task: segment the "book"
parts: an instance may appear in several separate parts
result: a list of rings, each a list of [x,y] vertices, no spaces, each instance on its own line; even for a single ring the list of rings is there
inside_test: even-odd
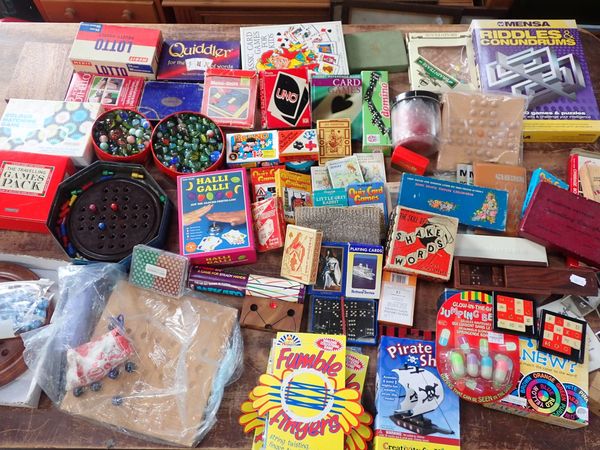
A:
[[[365,182],[381,182],[386,183],[387,179],[386,175],[384,153],[357,153],[353,155],[357,158]]]
[[[375,395],[375,408],[377,412],[374,425],[374,450],[422,448],[442,448],[446,450],[460,450],[460,415],[459,398],[442,380],[436,367],[435,352],[435,342],[432,341],[382,336],[378,349],[377,368],[377,387]]]
[[[248,167],[273,166],[279,164],[279,150],[278,133],[274,130],[264,130],[262,131],[248,132],[228,133],[225,140],[226,146],[226,162],[227,166],[232,168],[239,167]]]
[[[333,188],[345,188],[349,185],[355,183],[363,183],[364,180],[360,166],[355,155],[347,157],[333,160],[327,162],[326,165]]]
[[[351,135],[353,140],[361,141],[362,137],[362,83],[360,75],[329,76],[325,75],[316,75],[311,78],[311,97],[312,119],[315,124],[320,120],[339,119],[349,119],[351,122]]]
[[[319,150],[316,129],[308,129],[304,130],[298,129],[290,130],[278,130],[280,151],[279,158],[281,162],[317,161],[319,156]]]
[[[260,72],[261,120],[262,128],[305,128],[311,125],[310,97],[309,92],[309,72],[304,66],[299,68],[291,69],[268,70]]]
[[[370,182],[368,183],[355,183],[349,184],[346,188],[348,206],[377,206],[382,210],[385,224],[387,228],[388,220],[387,198],[385,194],[384,183],[380,182]]]
[[[116,108],[137,108],[144,88],[144,78],[138,77],[103,76],[85,72],[74,72],[64,100],[70,102],[79,102],[102,103],[105,109]]]
[[[389,156],[392,148],[391,137],[391,108],[389,96],[389,84],[387,71],[361,71],[362,91],[362,152],[370,152],[379,151]]]
[[[358,298],[377,299],[380,297],[383,257],[384,250],[382,246],[378,245],[373,245],[353,243],[349,243],[347,258],[347,264],[345,294],[347,298]]]
[[[313,166],[310,168],[311,174],[311,181],[313,193],[319,190],[333,189],[329,175],[328,167],[322,166]]]
[[[305,67],[312,72],[327,74],[349,74],[341,21],[247,27],[240,27],[242,69],[262,71],[266,70]]]
[[[317,277],[318,264],[322,238],[322,232],[316,230],[289,224],[286,230],[286,235],[281,266],[281,277],[309,285],[315,284]]]
[[[284,166],[271,166],[269,167],[259,167],[250,169],[250,182],[253,202],[257,202],[276,195],[275,172],[280,169],[284,169]]]
[[[348,201],[346,192],[346,188],[333,188],[331,189],[324,189],[318,190],[313,192],[313,203],[315,207],[323,207],[327,206],[338,207],[348,207]]]
[[[313,205],[311,180],[310,175],[302,174],[283,169],[275,171],[276,195],[282,199],[285,222],[295,224],[295,209],[298,207]]]

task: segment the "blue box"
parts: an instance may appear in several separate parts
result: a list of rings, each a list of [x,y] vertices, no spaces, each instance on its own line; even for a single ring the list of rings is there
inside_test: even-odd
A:
[[[308,294],[313,295],[339,297],[343,296],[345,292],[347,256],[348,248],[348,243],[340,242],[322,242],[319,254],[319,261],[317,273],[317,280],[315,284],[308,286]]]
[[[533,172],[524,201],[521,213],[521,217],[524,215],[526,210],[538,184],[542,182],[547,182],[552,184],[562,189],[566,190],[570,187],[564,181],[558,178],[549,172],[541,168],[538,168]]]
[[[389,215],[388,217],[387,201],[384,189],[384,182],[366,182],[364,183],[354,183],[347,186],[346,190],[347,194],[348,206],[363,206],[370,205],[380,207],[384,215],[385,225],[387,228]]]
[[[335,207],[347,207],[348,205],[347,197],[345,188],[334,188],[330,189],[318,190],[313,192],[313,205],[316,207],[322,207],[326,206]]]
[[[506,191],[480,187],[404,173],[402,177],[402,183],[398,201],[398,205],[457,218],[461,224],[496,231],[505,231],[506,226],[508,195]]]
[[[194,83],[162,82],[151,81],[145,83],[144,89],[138,110],[150,120],[160,120],[171,114],[183,111],[187,111],[200,113],[203,93],[203,88],[201,84]]]

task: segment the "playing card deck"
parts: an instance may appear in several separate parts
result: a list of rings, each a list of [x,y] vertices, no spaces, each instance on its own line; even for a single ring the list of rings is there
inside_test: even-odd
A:
[[[286,223],[285,223],[282,203],[280,197],[270,197],[259,202],[251,204],[257,241],[257,251],[263,252],[283,247],[284,244]]]
[[[313,193],[320,190],[329,190],[333,188],[329,175],[328,167],[324,166],[312,166],[311,169],[311,181],[312,185]]]
[[[360,166],[355,155],[343,158],[327,161],[326,165],[333,188],[346,188],[348,185],[356,183],[363,183],[364,180]]]
[[[281,277],[309,285],[315,284],[317,276],[318,263],[322,237],[322,232],[312,229],[292,225],[288,225],[286,232],[286,236],[281,267]]]
[[[263,128],[305,128],[310,126],[311,122],[309,86],[309,76],[307,68],[301,67],[294,69],[270,70],[260,72],[261,115]]]
[[[330,120],[319,120],[317,123],[317,128],[319,148],[319,164],[323,165],[328,161],[352,155],[350,119],[332,119]]]

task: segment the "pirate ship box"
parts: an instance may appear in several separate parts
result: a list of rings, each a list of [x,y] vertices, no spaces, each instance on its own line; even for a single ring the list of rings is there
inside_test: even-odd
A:
[[[600,116],[583,50],[582,42],[574,20],[474,20],[471,25],[472,37],[475,48],[482,91],[502,91],[516,95],[525,95],[528,99],[528,108],[524,116],[523,135],[526,142],[594,142],[600,135]]]
[[[410,449],[414,448],[456,450],[460,449],[460,422],[459,399],[442,381],[436,368],[435,355],[435,343],[430,341],[382,336],[379,348],[377,366],[377,385],[375,405],[377,412],[374,427],[375,435],[373,450],[396,449]]]

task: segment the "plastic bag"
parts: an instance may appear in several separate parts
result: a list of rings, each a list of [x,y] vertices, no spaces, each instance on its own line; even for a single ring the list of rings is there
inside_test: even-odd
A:
[[[17,281],[0,283],[0,339],[5,339],[12,338],[20,334],[40,327],[46,322],[48,310],[52,296],[50,289],[54,283],[46,279],[32,281]]]

